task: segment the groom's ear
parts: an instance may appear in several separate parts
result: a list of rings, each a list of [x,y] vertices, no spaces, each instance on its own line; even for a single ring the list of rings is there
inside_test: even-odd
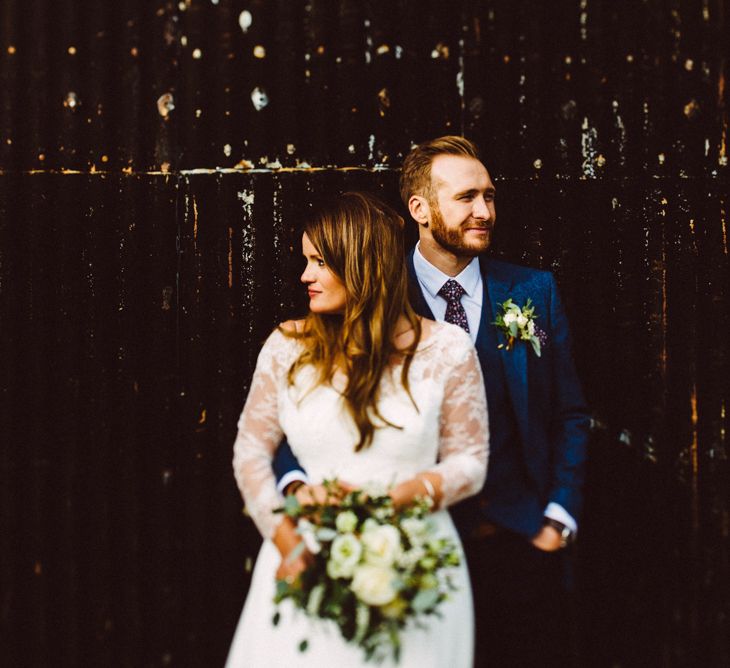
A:
[[[427,227],[430,219],[430,207],[425,197],[418,195],[413,195],[409,198],[408,205],[409,211],[413,219],[420,225]]]

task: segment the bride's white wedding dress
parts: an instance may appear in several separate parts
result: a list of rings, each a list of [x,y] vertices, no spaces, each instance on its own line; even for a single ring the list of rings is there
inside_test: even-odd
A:
[[[486,402],[481,371],[475,351],[466,332],[452,324],[428,322],[409,371],[410,388],[417,410],[400,382],[401,365],[396,365],[382,379],[379,409],[384,417],[398,427],[378,427],[370,447],[355,453],[358,434],[337,390],[344,386],[345,378],[335,376],[333,386],[312,386],[313,370],[305,367],[298,373],[294,386],[287,386],[287,372],[301,350],[299,342],[275,330],[267,340],[260,354],[248,398],[238,425],[238,435],[234,448],[234,473],[251,515],[265,539],[256,562],[252,582],[228,658],[229,668],[298,667],[302,666],[348,668],[365,664],[362,650],[346,643],[333,623],[308,618],[288,602],[280,606],[281,616],[278,626],[273,626],[275,578],[281,555],[270,540],[282,516],[271,512],[284,503],[276,488],[271,460],[284,434],[312,483],[336,477],[356,485],[374,482],[394,484],[429,470],[442,475],[443,507],[478,492],[485,480],[488,436]],[[441,608],[442,616],[426,618],[427,629],[410,626],[403,632],[400,667],[471,668],[473,660],[473,609],[467,569],[464,560],[457,573],[458,590]],[[459,541],[448,511],[439,510],[433,516],[441,532]],[[298,644],[307,638],[309,647],[301,653]]]

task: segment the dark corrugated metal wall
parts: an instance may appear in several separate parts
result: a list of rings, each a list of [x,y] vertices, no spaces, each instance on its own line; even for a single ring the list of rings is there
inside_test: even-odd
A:
[[[4,665],[65,666],[221,665],[243,600],[258,536],[241,512],[229,465],[235,425],[260,343],[274,324],[304,305],[297,284],[300,213],[336,188],[367,188],[396,201],[397,165],[413,141],[448,132],[464,133],[480,142],[499,190],[496,253],[516,261],[552,269],[559,278],[574,329],[577,361],[595,417],[586,511],[578,557],[578,647],[584,666],[727,666],[730,609],[723,593],[729,574],[728,378],[728,93],[725,83],[730,46],[724,0],[395,1],[129,0],[102,2],[3,0],[0,9],[0,647]]]

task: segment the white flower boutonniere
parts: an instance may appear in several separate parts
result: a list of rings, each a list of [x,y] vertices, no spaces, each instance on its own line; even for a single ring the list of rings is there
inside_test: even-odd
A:
[[[522,308],[514,303],[511,298],[500,304],[496,320],[492,322],[505,337],[508,342],[499,344],[498,348],[502,349],[511,350],[516,340],[530,343],[536,355],[540,358],[541,348],[547,341],[547,335],[535,324],[536,316],[530,298]]]

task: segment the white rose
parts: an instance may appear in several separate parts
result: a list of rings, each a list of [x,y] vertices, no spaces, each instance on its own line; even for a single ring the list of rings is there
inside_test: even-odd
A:
[[[398,560],[398,566],[408,570],[413,569],[420,560],[426,556],[424,548],[420,546],[416,546],[402,554]]]
[[[535,331],[535,324],[533,320],[528,321],[528,333],[532,336],[534,335]]]
[[[517,320],[518,327],[522,328],[526,326],[528,322],[528,321],[527,317],[520,313],[517,317],[516,322]]]
[[[363,522],[362,531],[363,534],[372,531],[381,527],[382,525],[373,518],[368,518]]]
[[[357,567],[351,585],[351,589],[360,600],[368,605],[383,606],[391,602],[396,596],[396,590],[394,586],[395,572],[390,568],[368,564],[364,564]]]
[[[344,534],[339,536],[333,541],[329,559],[327,565],[327,573],[332,578],[348,578],[352,576],[362,554],[362,546],[357,537],[352,534]]]
[[[419,545],[424,543],[429,537],[429,524],[424,520],[412,517],[410,518],[405,518],[401,523],[402,528],[408,537],[412,545]]]
[[[335,523],[337,530],[342,533],[350,533],[354,531],[357,525],[358,520],[355,512],[349,511],[344,511],[338,514],[336,518]]]
[[[398,529],[391,525],[383,525],[363,533],[362,537],[362,541],[365,552],[365,561],[370,564],[380,566],[391,566],[400,555],[401,551],[401,541]]]
[[[508,312],[504,314],[503,319],[505,325],[508,325],[516,321],[518,317],[517,314],[512,311],[508,311]]]

